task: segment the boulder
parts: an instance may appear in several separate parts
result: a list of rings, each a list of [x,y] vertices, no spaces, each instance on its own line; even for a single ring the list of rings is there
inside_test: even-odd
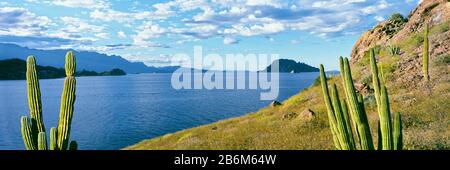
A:
[[[280,102],[276,101],[272,101],[270,105],[272,107],[274,107],[282,105]]]
[[[302,112],[301,111],[300,117],[301,115],[302,119],[307,120],[312,120],[315,116],[315,114],[311,109],[307,108]]]

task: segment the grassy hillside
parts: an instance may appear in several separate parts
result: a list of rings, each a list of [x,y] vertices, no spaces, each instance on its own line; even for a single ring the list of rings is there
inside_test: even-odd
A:
[[[281,106],[263,108],[257,112],[248,114],[243,116],[185,130],[140,142],[124,149],[334,149],[333,143],[321,90],[319,84],[315,83],[310,87],[302,91],[283,102]],[[404,133],[404,149],[450,149],[450,51],[438,52],[434,51],[430,58],[430,73],[431,81],[425,84],[421,71],[423,31],[417,31],[400,40],[391,42],[390,45],[398,46],[401,50],[396,54],[391,54],[388,45],[376,45],[377,55],[389,93],[392,111],[401,113],[403,121]],[[353,77],[361,93],[363,93],[367,113],[372,131],[376,129],[378,118],[375,101],[370,83],[370,72],[368,56],[364,55],[358,60],[352,61],[352,67]],[[440,24],[431,26],[430,35],[431,48],[438,46],[448,47],[450,34],[449,20]],[[301,114],[306,108],[315,112],[314,119],[308,119]],[[340,76],[329,79],[329,84],[336,83],[342,91]],[[376,145],[377,136],[372,136]],[[336,66],[338,61],[336,56]],[[378,133],[372,132],[373,135]]]

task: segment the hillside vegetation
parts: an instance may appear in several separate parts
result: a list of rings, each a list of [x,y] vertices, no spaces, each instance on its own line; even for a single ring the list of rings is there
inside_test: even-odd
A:
[[[381,23],[362,35],[355,44],[351,57],[353,78],[358,91],[364,95],[364,100],[369,121],[371,127],[377,127],[378,118],[371,80],[368,52],[370,48],[375,48],[379,65],[384,76],[384,82],[388,88],[392,111],[401,113],[403,121],[404,149],[450,149],[450,30],[449,26],[450,10],[450,1],[429,0],[422,3],[404,20],[400,23],[394,20],[399,18],[394,17],[387,21]],[[147,140],[125,148],[126,149],[334,149],[332,135],[330,130],[320,85],[315,83],[310,87],[303,90],[285,101],[279,106],[263,108],[257,112],[189,129]],[[429,23],[430,59],[429,82],[424,81],[422,70],[423,31],[426,23]],[[329,84],[336,83],[343,90],[340,76],[336,76],[329,79]],[[309,110],[313,111],[314,115],[307,114]],[[372,136],[376,144],[377,136]],[[338,56],[336,56],[336,65],[338,65]],[[371,133],[377,135],[376,131]]]

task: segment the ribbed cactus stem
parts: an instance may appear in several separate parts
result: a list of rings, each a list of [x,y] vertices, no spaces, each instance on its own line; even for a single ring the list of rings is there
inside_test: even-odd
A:
[[[69,150],[77,150],[78,149],[78,145],[76,141],[71,141],[69,145]]]
[[[350,145],[351,147],[352,145],[353,149],[356,149],[356,145],[354,139],[351,124],[351,122],[348,111],[346,104],[346,100],[344,98],[341,102],[341,107],[343,115],[344,121],[345,123],[346,121],[346,128],[347,132],[345,132],[349,135],[349,139]]]
[[[321,63],[320,68],[320,75],[321,85],[323,93],[325,105],[326,105],[329,122],[332,135],[333,135],[333,141],[335,145],[336,148],[340,150],[342,147],[340,146],[340,142],[337,136],[338,136],[338,133],[336,127],[336,120],[334,114],[333,107],[331,102],[331,98],[329,94],[327,80],[323,65]]]
[[[65,67],[66,75],[67,77],[71,76],[75,76],[76,66],[76,60],[74,55],[72,51],[68,51],[66,54],[65,62],[66,60]]]
[[[403,140],[402,131],[401,116],[399,112],[396,112],[394,115],[394,121],[393,125],[394,130],[393,134],[394,142],[394,150],[402,150],[403,148]]]
[[[38,150],[48,150],[47,146],[46,133],[44,132],[39,132],[38,137]]]
[[[424,34],[424,40],[423,57],[423,72],[425,80],[428,81],[430,80],[429,73],[429,37],[428,39],[429,28],[428,24],[426,24]]]
[[[347,93],[346,96],[350,112],[357,126],[360,140],[360,143],[361,149],[366,150],[372,150],[374,149],[372,141],[369,125],[367,120],[368,119],[364,120],[365,113],[364,109],[362,109],[358,101],[357,96],[356,90],[353,83],[351,72],[348,59],[346,57],[344,60],[344,69],[343,78],[345,81],[345,85],[347,89]]]
[[[74,109],[75,98],[76,82],[74,75],[76,69],[75,66],[75,58],[70,50],[66,56],[66,62],[65,67],[67,76],[65,80],[62,94],[60,110],[60,117],[58,125],[58,137],[57,142],[59,150],[66,150],[68,146],[69,142],[70,131],[72,118]]]
[[[378,68],[376,62],[375,52],[373,48],[371,49],[370,50],[370,64],[372,75],[372,81],[374,89],[374,94],[376,101],[378,107],[380,104],[380,87],[381,85],[378,72]]]
[[[50,150],[58,150],[57,141],[57,128],[53,127],[50,130]]]
[[[31,117],[33,134],[34,132],[36,135],[33,137],[37,138],[37,134],[39,132],[45,132],[45,129],[42,116],[42,110],[41,95],[38,77],[37,70],[36,61],[34,57],[30,55],[27,59],[27,69],[26,73],[27,87],[27,92],[29,108]]]
[[[58,145],[58,149],[62,150],[66,150],[67,149],[70,133],[71,122],[73,114],[74,105],[75,99],[75,87],[76,81],[75,79],[72,75],[71,77],[67,77],[65,81],[64,86],[61,102],[60,115],[60,117],[58,125],[58,137],[57,141]]]
[[[380,125],[382,144],[382,149],[385,150],[391,150],[393,149],[392,128],[391,122],[390,109],[388,95],[386,88],[386,87],[383,86],[381,90],[381,94],[380,99],[381,99],[380,104],[380,110],[379,114],[380,120]]]
[[[339,133],[338,137],[341,142],[341,149],[346,150],[354,150],[355,148],[354,143],[350,141],[354,139],[350,139],[352,135],[348,133],[347,126],[350,123],[345,121],[344,114],[342,110],[337,88],[335,84],[333,84],[333,86],[331,90],[332,102],[332,103],[334,110],[336,120],[337,132]]]
[[[22,136],[26,150],[36,150],[37,148],[36,144],[35,139],[33,136],[31,124],[30,119],[26,116],[22,116],[21,119],[21,130]]]

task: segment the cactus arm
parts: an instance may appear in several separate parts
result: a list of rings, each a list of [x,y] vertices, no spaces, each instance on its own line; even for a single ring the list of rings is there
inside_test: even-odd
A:
[[[46,133],[44,132],[39,132],[38,137],[38,150],[48,150],[47,146]]]
[[[371,136],[370,129],[368,122],[363,117],[365,113],[364,112],[361,108],[359,102],[358,104],[357,95],[353,82],[351,72],[348,59],[346,57],[344,60],[344,73],[346,78],[345,79],[345,85],[347,89],[347,95],[346,93],[347,100],[349,104],[349,109],[353,119],[355,119],[356,124],[358,125],[358,129],[360,140],[361,149],[366,150],[372,150],[374,149]]]
[[[392,132],[392,128],[390,116],[390,112],[389,101],[387,92],[386,87],[382,86],[384,87],[381,90],[381,94],[380,99],[381,97],[380,105],[380,109],[381,109],[379,114],[380,118],[380,127],[382,139],[382,149],[385,150],[391,150],[393,147]]]
[[[401,116],[399,112],[396,112],[394,115],[394,124],[393,122],[394,128],[393,136],[394,138],[394,150],[402,150],[403,148],[403,142],[402,131]]]
[[[57,141],[57,128],[53,127],[50,130],[50,150],[58,150]]]
[[[352,130],[351,123],[349,116],[348,110],[346,105],[346,101],[344,98],[341,103],[341,107],[346,128],[346,133],[349,134],[349,138],[350,146],[354,149],[356,149],[356,147],[354,139]]]
[[[36,147],[37,143],[35,142],[35,138],[33,136],[32,130],[31,123],[28,117],[26,116],[22,116],[21,119],[21,130],[22,136],[26,150],[35,150],[38,148]]]
[[[338,150],[342,149],[338,138],[338,133],[336,127],[336,121],[333,110],[333,107],[331,103],[331,99],[329,94],[326,76],[323,65],[320,65],[320,77],[322,90],[323,92],[324,100],[327,110],[330,127],[333,137],[333,141],[335,145],[335,146]]]
[[[339,132],[338,138],[339,138],[341,142],[341,146],[343,150],[354,150],[355,148],[350,141],[350,135],[348,132],[344,116],[342,115],[344,114],[342,110],[340,100],[339,102],[339,97],[336,85],[334,83],[331,90],[332,102],[332,104],[334,108],[334,111],[337,124],[336,123],[337,129],[338,134]]]
[[[70,50],[66,56],[66,62],[65,66],[67,76],[65,80],[62,94],[60,110],[60,117],[58,125],[58,137],[57,142],[59,150],[66,150],[68,146],[69,142],[70,131],[71,123],[72,118],[74,109],[76,84],[76,80],[74,76],[75,70],[75,58]]]
[[[45,132],[45,129],[42,116],[42,110],[41,95],[38,77],[37,70],[36,61],[34,57],[35,56],[29,56],[27,59],[27,69],[26,73],[27,87],[27,94],[29,107],[30,111],[32,126],[32,130],[35,135],[33,135],[36,139],[34,140],[37,140],[37,134],[40,132]]]
[[[380,103],[380,85],[381,85],[378,74],[378,70],[376,62],[375,53],[373,47],[370,51],[370,64],[372,75],[372,81],[374,89],[374,94],[376,101],[378,107]]]
[[[76,59],[72,51],[68,51],[66,54],[65,63],[65,67],[66,75],[67,77],[71,76],[75,76],[76,66]]]
[[[423,72],[425,80],[425,81],[429,81],[430,79],[428,72],[429,73],[428,69],[429,69],[429,37],[428,39],[429,27],[427,23],[425,27],[424,40],[423,58]]]

